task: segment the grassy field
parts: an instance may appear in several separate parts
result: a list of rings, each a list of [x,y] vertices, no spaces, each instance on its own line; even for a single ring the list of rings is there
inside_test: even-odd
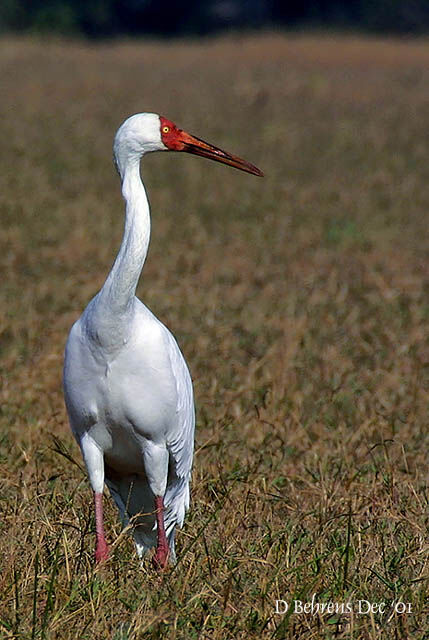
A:
[[[427,512],[429,261],[429,43],[269,35],[183,43],[122,43],[98,45],[6,39],[0,40],[0,165],[1,265],[0,318],[1,374],[0,459],[0,638],[78,640],[197,639],[226,640],[314,638],[424,640],[429,629]],[[107,532],[115,553],[99,571],[93,567],[94,529],[91,494],[77,446],[69,431],[61,391],[62,353],[69,328],[104,281],[122,237],[123,206],[110,152],[114,132],[124,118],[137,111],[158,111],[189,131],[255,163],[267,174],[263,180],[191,156],[159,154],[144,160],[142,171],[152,204],[152,240],[138,295],[175,334],[193,373],[197,406],[197,428],[191,511],[178,538],[178,565],[161,576],[147,563],[140,569],[130,537],[121,533],[115,509],[106,496]],[[276,599],[290,604],[287,614],[276,613]],[[323,602],[339,609],[322,613],[315,604]],[[300,612],[300,604],[313,600],[313,610]]]

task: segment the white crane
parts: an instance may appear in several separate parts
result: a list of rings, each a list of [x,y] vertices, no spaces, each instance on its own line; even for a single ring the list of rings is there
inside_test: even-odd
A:
[[[140,160],[145,154],[155,151],[184,151],[206,157],[259,176],[264,175],[256,167],[180,130],[171,121],[152,113],[142,113],[129,117],[117,131],[114,142],[114,158],[122,183],[122,193],[126,203],[125,227],[121,246],[112,268],[103,286],[71,329],[66,346],[64,369],[64,392],[71,428],[81,450],[94,496],[96,531],[96,563],[107,559],[109,552],[104,533],[102,495],[105,481],[125,523],[130,520],[139,557],[155,546],[154,565],[161,569],[175,560],[174,538],[176,525],[181,526],[189,503],[189,489],[194,443],[194,409],[192,383],[186,363],[172,334],[134,294],[147,255],[150,233],[149,205],[140,175]]]

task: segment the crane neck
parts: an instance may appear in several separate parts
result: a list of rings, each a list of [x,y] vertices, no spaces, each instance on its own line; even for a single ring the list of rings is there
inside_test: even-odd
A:
[[[140,159],[137,155],[130,157],[127,163],[120,168],[120,173],[122,181],[122,193],[126,203],[126,211],[124,232],[120,248],[111,270],[97,298],[98,303],[102,305],[104,314],[115,317],[118,321],[126,318],[132,311],[137,284],[147,255],[150,236],[150,209],[144,186],[140,177]]]

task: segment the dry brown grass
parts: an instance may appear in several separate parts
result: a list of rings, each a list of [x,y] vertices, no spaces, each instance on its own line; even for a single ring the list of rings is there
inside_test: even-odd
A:
[[[0,42],[0,115],[1,311],[1,445],[0,638],[32,639],[253,638],[423,639],[427,630],[427,508],[428,374],[429,44],[334,38],[268,36],[189,43],[123,43],[93,47],[82,44],[4,40]],[[67,425],[61,390],[62,353],[68,329],[103,281],[121,239],[123,207],[111,160],[112,134],[125,116],[140,110],[159,111],[187,129],[256,163],[267,173],[263,181],[195,158],[160,155],[145,160],[143,171],[153,208],[153,233],[149,257],[139,288],[140,296],[176,334],[194,377],[198,418],[192,509],[178,540],[179,564],[164,576],[155,575],[149,564],[140,569],[129,537],[121,535],[114,507],[107,507],[107,528],[116,553],[100,572],[91,565],[94,540],[90,493],[84,471],[65,458],[81,459]],[[385,615],[275,614],[275,599],[310,601],[313,593],[320,602],[386,601]],[[394,613],[390,604],[398,600],[411,604],[411,614]]]

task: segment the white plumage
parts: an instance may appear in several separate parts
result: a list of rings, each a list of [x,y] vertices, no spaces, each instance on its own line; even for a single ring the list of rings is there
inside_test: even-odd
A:
[[[124,122],[115,136],[114,157],[121,179],[126,208],[125,229],[120,249],[113,266],[101,290],[92,300],[72,328],[66,345],[64,371],[64,394],[71,427],[80,446],[94,493],[97,537],[96,560],[101,561],[109,556],[103,528],[102,493],[106,483],[125,523],[133,517],[134,536],[138,554],[142,555],[152,547],[156,547],[155,565],[162,568],[175,558],[174,539],[176,526],[181,526],[188,508],[194,437],[194,409],[192,383],[186,363],[172,334],[134,294],[147,253],[150,233],[149,206],[139,170],[140,158],[150,151],[186,151],[211,158],[261,176],[255,167],[182,131],[169,121],[155,114],[144,113],[133,116]]]

